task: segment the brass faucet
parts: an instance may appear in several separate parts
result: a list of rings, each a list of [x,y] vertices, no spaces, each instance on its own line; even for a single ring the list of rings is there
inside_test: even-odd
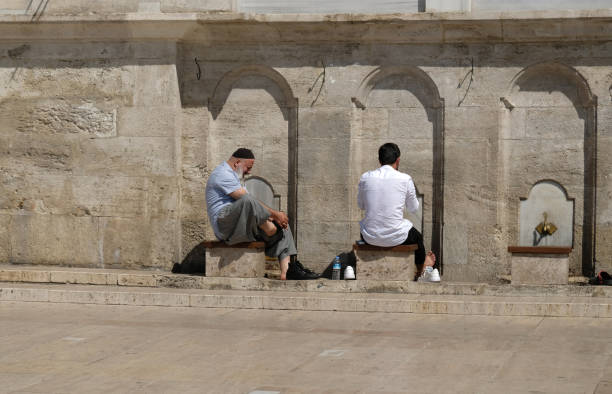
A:
[[[539,223],[536,227],[536,230],[540,235],[542,237],[549,235],[551,235],[557,231],[557,227],[552,223],[547,221],[547,212],[543,212],[544,221]]]

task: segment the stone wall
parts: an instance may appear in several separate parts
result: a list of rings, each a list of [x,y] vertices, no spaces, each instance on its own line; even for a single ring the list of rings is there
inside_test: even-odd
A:
[[[14,263],[53,264],[104,267],[151,267],[166,268],[171,261],[178,259],[179,206],[178,147],[176,139],[180,134],[180,106],[176,81],[174,43],[120,43],[71,44],[52,42],[45,43],[2,44],[0,51],[0,112],[1,180],[0,208],[4,223],[2,253],[4,260]]]
[[[42,40],[46,28],[60,31],[57,25],[0,24],[0,30],[10,32],[12,39],[0,43],[0,258],[1,262],[169,269],[173,262],[180,261],[202,240],[213,238],[205,211],[204,186],[209,173],[239,145],[250,146],[257,156],[254,174],[266,178],[281,197],[282,208],[294,213],[300,261],[320,270],[340,251],[347,251],[359,236],[360,211],[355,203],[359,174],[377,167],[377,147],[384,142],[397,142],[402,150],[401,170],[412,174],[423,199],[425,243],[442,255],[445,280],[491,281],[511,271],[507,247],[518,243],[519,202],[539,180],[555,180],[575,202],[574,250],[570,265],[571,274],[582,274],[584,250],[598,260],[597,269],[612,267],[611,144],[612,32],[599,31],[597,38],[583,39],[570,28],[583,23],[572,17],[561,31],[543,21],[520,21],[528,31],[538,23],[556,33],[530,40],[482,36],[490,21],[453,22],[453,34],[439,41],[431,35],[439,23],[418,21],[420,32],[402,35],[415,24],[400,21],[358,22],[348,25],[327,22],[187,21],[165,26],[166,31],[153,33],[151,26],[162,23],[149,20],[124,27],[130,36],[119,41],[117,29],[103,23],[87,33],[98,38],[88,43],[75,36]]]

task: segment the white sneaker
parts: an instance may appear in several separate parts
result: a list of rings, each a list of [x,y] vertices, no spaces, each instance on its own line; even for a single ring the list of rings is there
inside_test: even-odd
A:
[[[418,282],[440,282],[440,277],[439,272],[437,269],[433,269],[431,266],[427,266],[429,267],[426,267],[422,275],[418,278]]]

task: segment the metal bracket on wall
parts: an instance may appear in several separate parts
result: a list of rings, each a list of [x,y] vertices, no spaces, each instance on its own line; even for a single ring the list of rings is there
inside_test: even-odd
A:
[[[471,69],[470,69],[459,83],[457,87],[458,89],[462,87],[468,76],[470,77],[468,83],[468,85],[465,92],[463,97],[462,98],[458,103],[458,108],[463,103],[466,98],[469,91],[474,78],[474,60],[472,56],[471,61]]]

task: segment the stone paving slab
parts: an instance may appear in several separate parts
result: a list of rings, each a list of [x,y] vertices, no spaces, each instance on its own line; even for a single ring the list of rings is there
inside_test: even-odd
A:
[[[608,393],[612,383],[612,319],[473,316],[254,310],[149,307],[5,302],[0,305],[0,393],[206,393],[243,394],[265,391],[285,394],[294,393],[466,393],[562,393]]]
[[[477,295],[514,297],[535,296],[570,296],[612,298],[612,286],[558,285],[525,285],[443,282],[435,284],[404,281],[355,280],[351,281],[333,281],[324,279],[309,281],[283,281],[264,278],[217,278],[194,275],[175,274],[159,271],[125,270],[11,265],[0,265],[0,282],[23,283],[49,283],[97,285],[112,285],[134,287],[169,288],[215,290],[287,291],[302,292],[376,293],[405,294]]]
[[[612,318],[612,300],[608,298],[554,296],[506,297],[494,296],[393,294],[377,293],[360,293],[346,294],[334,292],[306,292],[302,293],[275,291],[174,289],[167,288],[151,289],[138,287],[110,286],[20,284],[1,284],[0,289],[0,301],[16,301],[83,304],[217,308],[286,310],[405,313],[506,316],[539,316]]]

